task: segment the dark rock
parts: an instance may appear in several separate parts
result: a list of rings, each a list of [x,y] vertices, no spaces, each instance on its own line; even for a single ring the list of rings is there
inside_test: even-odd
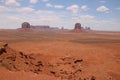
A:
[[[28,58],[28,56],[24,54],[24,56],[27,60]]]
[[[2,63],[2,61],[4,60],[0,59],[0,63]]]
[[[1,48],[0,51],[0,55],[4,53],[6,53],[6,48]]]
[[[21,56],[22,55],[23,57],[23,52],[19,52]]]
[[[23,22],[22,24],[22,28],[30,28],[30,24],[27,22]]]
[[[96,79],[93,75],[90,80],[96,80]]]
[[[43,68],[43,63],[40,61],[39,60],[35,66],[42,66]]]
[[[35,69],[33,72],[37,74],[40,74],[38,73],[42,71],[39,69]]]
[[[8,45],[7,43],[2,46],[6,47],[8,46]]]
[[[55,75],[56,72],[55,71],[51,71],[49,72]]]
[[[82,62],[84,60],[80,59],[82,60],[75,60],[74,63]]]
[[[23,52],[18,52],[20,53],[20,57],[23,58],[24,55]]]
[[[9,60],[15,61],[16,60],[16,56],[10,56],[5,59],[11,59]]]
[[[27,62],[25,62],[25,64],[30,64]]]
[[[81,30],[81,28],[82,28],[80,23],[76,23],[75,26],[75,28],[73,29],[77,30]]]

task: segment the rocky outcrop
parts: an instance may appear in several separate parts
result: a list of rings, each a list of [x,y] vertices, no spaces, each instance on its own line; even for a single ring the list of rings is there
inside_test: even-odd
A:
[[[22,28],[30,28],[30,24],[27,22],[23,22],[22,24]]]
[[[82,28],[80,23],[76,23],[74,29],[75,30],[81,30],[81,28]]]
[[[82,59],[78,59],[71,56],[57,57],[48,55],[36,54],[29,54],[29,55],[22,52],[19,52],[12,49],[7,45],[9,44],[0,44],[0,51],[2,54],[0,56],[0,66],[2,66],[8,69],[8,70],[15,71],[19,71],[23,70],[27,72],[32,72],[36,74],[45,74],[61,78],[61,80],[95,80],[95,78],[93,75],[92,77],[88,79],[89,78],[83,78],[79,75],[82,73],[82,64],[83,60]]]

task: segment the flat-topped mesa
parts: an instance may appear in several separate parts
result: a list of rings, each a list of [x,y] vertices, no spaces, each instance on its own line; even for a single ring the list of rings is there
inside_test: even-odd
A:
[[[23,22],[21,25],[21,29],[26,29],[24,30],[29,29],[27,30],[34,29],[38,29],[45,30],[54,29],[47,25],[29,25],[31,24],[27,22]]]
[[[81,30],[82,28],[80,23],[76,23],[74,29],[75,30]]]

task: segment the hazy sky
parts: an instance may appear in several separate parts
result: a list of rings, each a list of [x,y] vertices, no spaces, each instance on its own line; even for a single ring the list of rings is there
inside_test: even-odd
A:
[[[25,22],[29,22],[32,25],[49,25],[55,27],[63,27],[71,29],[73,28],[75,23],[78,22],[80,22],[85,28],[85,26],[90,27],[95,30],[113,30],[120,31],[120,0],[0,0],[0,29],[7,28],[17,28],[21,27],[21,23],[25,21]]]

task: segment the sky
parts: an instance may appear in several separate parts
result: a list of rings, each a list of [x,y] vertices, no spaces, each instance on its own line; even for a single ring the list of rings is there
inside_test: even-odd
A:
[[[114,31],[120,31],[120,0],[0,0],[0,29],[13,29],[20,28],[22,23],[24,22],[28,22],[32,25],[48,25],[52,27],[59,27],[59,28],[63,27],[67,29],[73,29],[76,22],[77,23],[81,23],[82,27],[89,27],[94,30]]]

